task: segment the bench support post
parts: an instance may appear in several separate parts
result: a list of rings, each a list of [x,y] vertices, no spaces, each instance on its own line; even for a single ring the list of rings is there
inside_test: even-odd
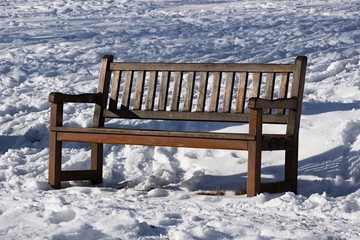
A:
[[[48,180],[49,184],[55,188],[60,189],[61,187],[61,170],[62,148],[62,142],[57,140],[57,133],[50,130],[49,139],[49,161]],[[57,126],[62,126],[63,118],[63,103],[51,103],[50,120],[50,127]]]
[[[298,143],[296,143],[293,150],[286,150],[285,153],[285,182],[289,183],[289,188],[291,188],[286,190],[289,191],[293,192],[297,195],[297,188],[298,168]]]
[[[103,162],[103,144],[96,143],[92,143],[91,146],[91,170],[95,170],[96,172],[96,179],[94,179],[92,180],[92,184],[97,184],[102,183]]]
[[[262,138],[262,109],[250,109],[249,133],[251,135],[255,135],[256,137],[255,141],[250,141],[248,144],[248,166],[247,187],[247,196],[250,197],[256,196],[260,192],[261,184],[261,160]]]

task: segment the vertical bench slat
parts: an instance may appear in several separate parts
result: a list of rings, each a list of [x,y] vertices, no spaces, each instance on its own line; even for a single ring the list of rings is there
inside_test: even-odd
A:
[[[212,112],[217,112],[218,106],[219,96],[220,92],[221,74],[222,76],[221,72],[214,72],[213,74],[213,78],[211,94],[209,111]]]
[[[151,71],[150,74],[150,76],[148,88],[148,93],[146,103],[145,110],[153,110],[154,106],[155,95],[156,89],[156,84],[158,72],[156,71]]]
[[[174,75],[174,83],[172,97],[171,102],[170,111],[178,111],[179,107],[180,94],[181,90],[182,78],[182,72],[175,72]]]
[[[186,90],[185,94],[184,103],[183,111],[188,112],[190,112],[192,107],[193,94],[194,90],[195,74],[195,72],[188,72],[188,74]]]
[[[254,73],[253,72],[252,88],[251,97],[259,97],[260,93],[261,83],[261,78],[262,74],[258,72]]]
[[[231,111],[231,103],[233,90],[234,82],[234,72],[227,72],[227,76],[226,79],[224,96],[223,103],[222,112],[227,113]]]
[[[143,96],[143,90],[145,78],[145,72],[143,71],[139,71],[138,70],[137,75],[135,90],[135,96],[133,109],[136,110],[140,110],[141,108]]]
[[[121,77],[121,71],[114,71],[113,81],[112,84],[110,96],[109,109],[114,110],[118,107],[117,106],[119,92]]]
[[[286,98],[287,96],[289,81],[290,74],[288,73],[281,73],[280,76],[280,85],[278,98]],[[285,112],[285,110],[283,109],[277,109],[277,114],[284,114]]]
[[[273,99],[275,82],[275,73],[267,73],[266,84],[265,86],[264,99],[272,100]],[[271,113],[271,109],[266,109],[262,112],[270,114]]]
[[[122,100],[121,109],[129,109],[130,98],[131,94],[132,83],[133,75],[134,72],[132,71],[126,71],[124,86],[122,97]]]
[[[164,111],[166,110],[168,94],[169,82],[170,72],[168,71],[164,71],[162,72],[160,90],[159,97],[158,110],[160,111]]]
[[[248,72],[241,72],[240,74],[240,78],[239,85],[236,97],[236,107],[235,112],[239,113],[243,113],[245,108],[246,88],[247,90],[248,76],[249,76]]]
[[[199,112],[203,112],[205,108],[205,99],[207,87],[208,77],[208,72],[201,72],[200,75],[199,89],[198,94],[196,107],[196,111]]]

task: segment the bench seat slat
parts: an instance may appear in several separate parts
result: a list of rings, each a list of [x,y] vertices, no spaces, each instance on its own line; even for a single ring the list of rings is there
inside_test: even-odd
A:
[[[229,149],[246,150],[248,145],[243,142],[255,141],[255,136],[242,133],[229,133],[207,132],[168,131],[164,130],[148,130],[140,129],[118,128],[82,128],[60,127],[51,127],[50,130],[57,132],[59,141],[84,142],[106,143],[113,144],[136,144],[140,145],[165,146],[191,147],[208,148]],[[292,149],[294,145],[293,137],[282,134],[264,134],[262,137],[262,150],[277,150]]]
[[[248,142],[255,139],[255,136],[251,136],[247,134],[238,134],[198,132],[180,132],[172,131],[150,130],[101,128],[58,128],[57,127],[49,129],[52,131],[57,131],[57,137],[58,141],[85,142],[115,144],[129,144],[140,145],[161,146],[184,147],[201,148],[222,149],[247,150]]]
[[[239,140],[253,140],[256,138],[248,134],[238,133],[233,133],[211,132],[198,132],[180,131],[158,130],[137,129],[125,128],[114,128],[106,127],[100,128],[90,127],[86,128],[68,127],[51,127],[50,130],[60,132],[70,132],[85,133],[94,134],[101,133],[117,135],[131,135],[152,136],[175,137],[200,138],[218,139]]]

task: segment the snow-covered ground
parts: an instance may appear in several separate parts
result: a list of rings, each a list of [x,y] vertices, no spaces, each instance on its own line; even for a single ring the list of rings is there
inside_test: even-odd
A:
[[[49,1],[1,0],[0,8],[0,239],[360,239],[360,1],[353,0],[269,1],[203,0],[105,0],[82,1],[60,0]],[[198,149],[109,145],[105,147],[104,183],[97,186],[75,182],[69,183],[61,190],[53,190],[47,184],[49,104],[47,98],[51,90],[72,93],[95,92],[100,60],[104,54],[113,54],[118,61],[217,62],[292,62],[297,55],[307,55],[309,59],[300,137],[299,194],[261,194],[253,198],[234,195],[235,191],[244,188],[247,162],[245,152]],[[83,148],[76,144],[68,144],[64,152],[64,168],[80,168],[87,165],[88,147]],[[65,122],[86,125],[91,122],[92,106],[68,104],[65,109]],[[274,152],[266,155],[263,165],[263,178],[277,178],[281,176],[282,152]],[[225,196],[200,196],[195,193],[205,190],[220,190],[225,192]],[[213,130],[232,130],[235,125],[212,125]]]

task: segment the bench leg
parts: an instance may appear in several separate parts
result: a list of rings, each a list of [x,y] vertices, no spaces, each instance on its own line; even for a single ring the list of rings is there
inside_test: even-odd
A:
[[[248,153],[248,166],[247,187],[247,196],[250,197],[256,196],[260,191],[261,183],[261,147],[257,146],[257,141],[252,141],[254,142],[249,142]]]
[[[295,149],[291,150],[286,150],[285,155],[285,182],[289,183],[289,191],[291,191],[297,194],[297,190],[298,172],[298,148],[296,147]]]
[[[96,172],[96,179],[92,180],[92,184],[98,184],[102,182],[103,163],[103,144],[96,143],[92,143],[91,146],[91,170],[95,170]]]
[[[57,141],[57,133],[55,132],[50,132],[49,141],[49,162],[48,179],[48,183],[53,187],[57,189],[61,189],[61,169],[62,149],[62,143],[61,141]]]

